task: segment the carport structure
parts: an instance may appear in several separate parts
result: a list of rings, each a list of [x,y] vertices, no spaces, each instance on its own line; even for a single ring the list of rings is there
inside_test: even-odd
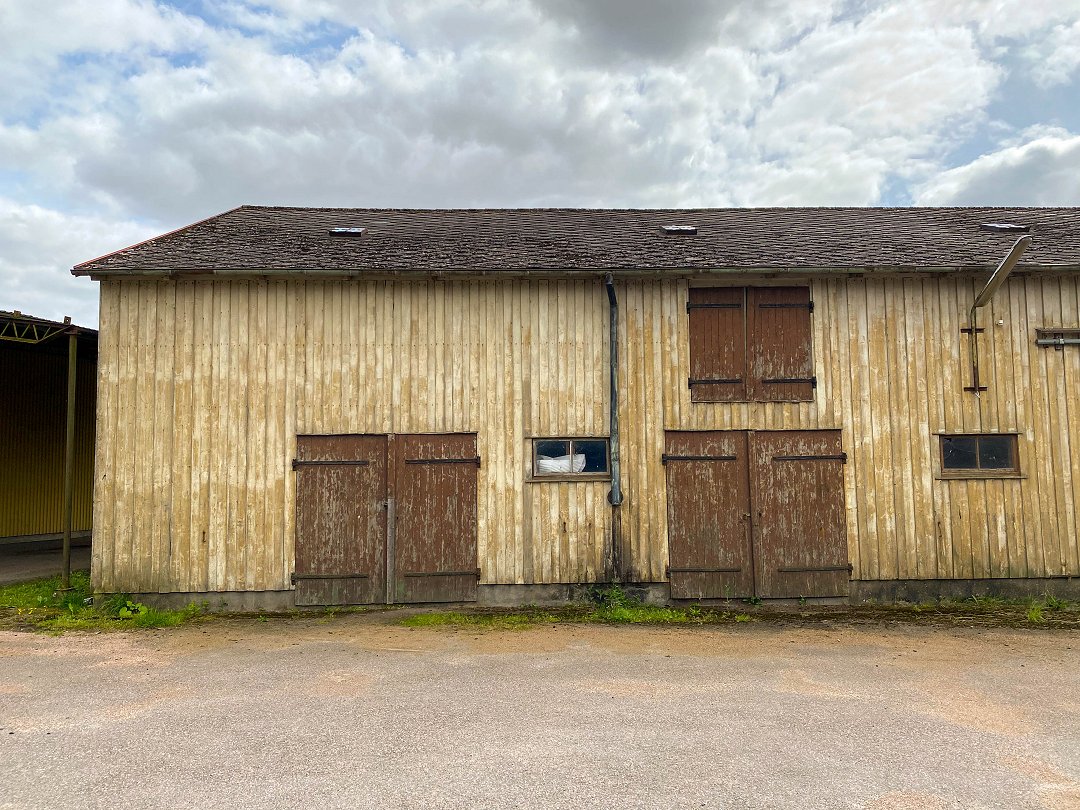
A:
[[[63,585],[67,588],[70,569],[70,542],[73,535],[87,536],[91,528],[97,331],[72,324],[70,317],[60,322],[25,315],[17,311],[0,311],[0,385],[5,393],[0,399],[0,541],[43,541],[64,538]]]

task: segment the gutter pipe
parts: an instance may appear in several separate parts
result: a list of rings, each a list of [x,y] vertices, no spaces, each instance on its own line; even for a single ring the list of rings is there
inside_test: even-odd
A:
[[[623,502],[620,480],[620,467],[618,401],[618,304],[611,272],[603,277],[609,303],[609,433],[611,488],[608,494],[608,500],[612,508],[611,547],[610,556],[610,580],[616,582],[622,579],[620,522],[618,508]]]

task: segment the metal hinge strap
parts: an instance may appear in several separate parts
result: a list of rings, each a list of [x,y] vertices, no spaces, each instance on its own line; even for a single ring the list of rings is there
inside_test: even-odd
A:
[[[743,307],[742,303],[694,303],[688,302],[686,305],[686,311],[689,312],[694,309],[742,309]]]
[[[766,378],[761,380],[761,384],[810,384],[812,388],[816,389],[817,381],[816,376],[805,378]]]
[[[290,577],[290,581],[294,584],[300,580],[327,580],[350,579],[367,579],[371,577],[365,573],[322,574],[301,574],[293,572]]]
[[[292,462],[292,469],[295,470],[300,467],[313,466],[369,466],[369,460],[306,460],[294,459]]]
[[[813,314],[814,310],[814,301],[803,303],[759,303],[757,307],[761,308],[794,309],[806,309]]]
[[[451,458],[429,459],[405,459],[405,464],[420,464],[427,465],[450,464],[473,464],[479,467],[481,462],[480,456],[466,458]]]
[[[736,461],[737,457],[733,455],[712,456],[708,455],[670,455],[666,453],[662,455],[662,464],[666,464],[670,461]]]
[[[731,384],[739,384],[743,383],[743,378],[688,378],[688,389],[696,385]]]
[[[737,573],[743,570],[741,567],[674,567],[668,566],[666,570],[668,575],[672,574],[689,573]]]
[[[442,572],[406,572],[402,574],[403,577],[410,578],[450,577],[468,576],[480,578],[480,569],[474,570]]]
[[[849,564],[844,565],[813,567],[782,567],[775,569],[781,573],[799,573],[822,572],[836,572],[845,571],[849,573],[853,573],[853,566],[850,562]]]
[[[773,461],[828,461],[832,460],[847,463],[847,454],[843,452],[838,454],[824,455],[779,455],[773,457]]]

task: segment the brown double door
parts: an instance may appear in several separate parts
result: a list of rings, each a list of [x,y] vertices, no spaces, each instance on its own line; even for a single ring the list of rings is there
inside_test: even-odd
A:
[[[845,460],[839,431],[710,431],[667,433],[664,460],[667,482],[669,552],[669,575],[673,599],[847,596],[849,579],[842,465]]]
[[[479,465],[475,434],[432,434],[428,435],[342,435],[297,437],[296,494],[295,602],[299,605],[475,601],[477,586],[477,470]]]

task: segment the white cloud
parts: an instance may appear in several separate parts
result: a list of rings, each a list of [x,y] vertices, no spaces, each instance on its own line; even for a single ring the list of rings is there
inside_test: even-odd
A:
[[[979,157],[968,164],[949,169],[936,176],[919,190],[916,199],[919,205],[1080,206],[1080,136],[1058,129],[1036,128],[1024,133],[1021,140]]]
[[[77,216],[0,197],[0,309],[17,309],[27,314],[57,320],[70,315],[74,322],[86,326],[97,326],[97,286],[84,278],[75,279],[69,271],[74,264],[137,242],[154,235],[155,229],[129,221],[116,221],[97,217]]]
[[[644,0],[435,0],[405,3],[388,0],[203,0],[180,9],[149,0],[17,0],[0,5],[0,195],[8,199],[3,238],[10,240],[12,210],[38,223],[26,239],[51,237],[69,217],[75,233],[91,222],[106,244],[88,241],[74,262],[126,243],[123,233],[167,230],[242,203],[388,206],[877,204],[891,187],[939,199],[1015,201],[1021,186],[992,186],[1011,162],[1040,167],[1061,200],[1069,197],[1068,177],[1050,166],[1068,165],[1073,135],[1032,131],[959,169],[948,162],[973,140],[1014,136],[1034,122],[990,119],[1012,72],[1067,90],[1075,80],[1080,0],[874,0],[866,4],[831,0],[694,0],[665,6]],[[38,276],[22,274],[19,288],[28,295]],[[17,265],[5,254],[5,277]]]
[[[1070,81],[1080,67],[1080,20],[1069,25],[1061,24],[1053,27],[1045,39],[1025,48],[1025,55],[1032,66],[1031,71],[1036,82],[1043,86],[1050,86],[1064,84]]]

